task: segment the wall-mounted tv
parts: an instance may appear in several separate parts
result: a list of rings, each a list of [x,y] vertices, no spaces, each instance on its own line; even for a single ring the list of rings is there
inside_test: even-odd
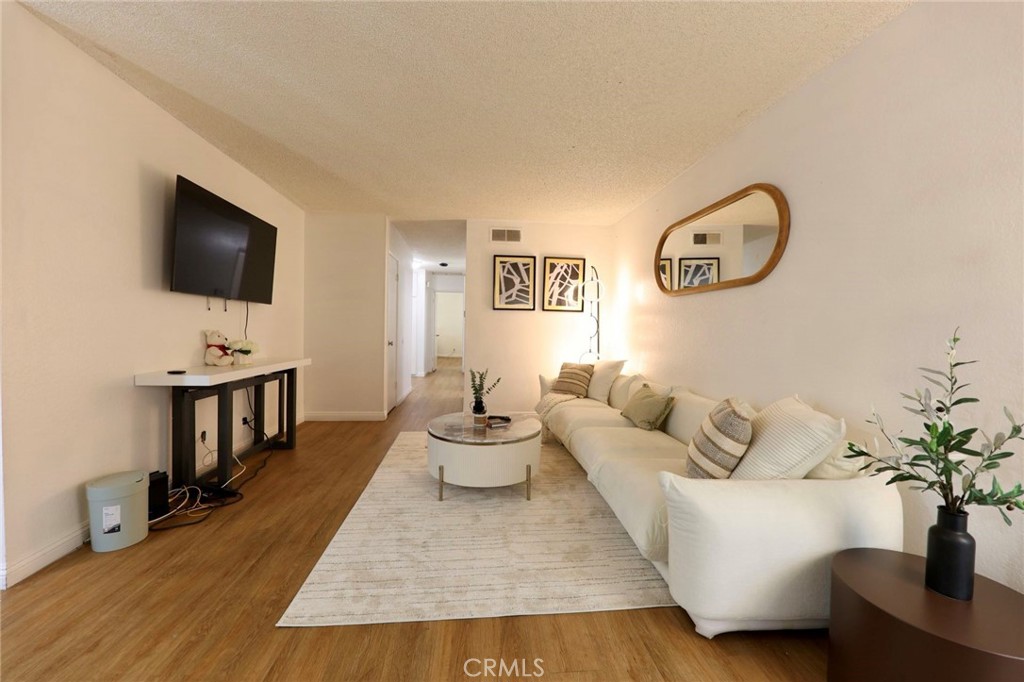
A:
[[[277,228],[179,175],[176,184],[174,223],[174,248],[171,290],[214,297],[272,304]]]

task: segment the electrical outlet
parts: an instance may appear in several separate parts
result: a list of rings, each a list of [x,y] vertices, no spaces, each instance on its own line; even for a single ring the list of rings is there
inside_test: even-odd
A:
[[[207,431],[203,430],[202,432],[201,430],[200,438],[201,442],[205,444],[207,440]]]

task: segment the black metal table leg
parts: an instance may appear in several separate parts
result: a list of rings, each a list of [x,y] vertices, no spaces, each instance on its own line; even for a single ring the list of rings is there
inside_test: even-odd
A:
[[[233,462],[233,393],[232,384],[227,383],[219,386],[217,391],[218,409],[218,432],[217,473],[219,485],[224,486],[232,478]]]
[[[286,382],[287,403],[286,410],[285,447],[287,449],[294,449],[296,444],[296,423],[297,419],[296,414],[297,405],[296,374],[296,369],[292,368],[284,371]]]
[[[265,438],[265,383],[259,383],[254,386],[254,400],[253,413],[254,411],[253,426],[254,430],[253,437],[254,444],[262,442]]]

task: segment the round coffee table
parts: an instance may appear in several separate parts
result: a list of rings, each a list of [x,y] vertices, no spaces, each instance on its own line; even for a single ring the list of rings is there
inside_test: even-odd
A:
[[[472,415],[453,413],[435,418],[428,423],[428,472],[438,480],[438,499],[443,501],[444,483],[467,487],[501,487],[526,482],[526,498],[531,499],[532,472],[539,470],[541,445],[541,424],[536,418],[514,418],[508,427],[499,429],[473,427]]]
[[[883,549],[859,548],[839,551],[832,560],[828,682],[900,682],[906,680],[984,680],[988,682],[1018,682],[1024,679],[1024,595],[981,575],[976,575],[973,601],[959,601],[928,590],[924,584],[925,558]]]

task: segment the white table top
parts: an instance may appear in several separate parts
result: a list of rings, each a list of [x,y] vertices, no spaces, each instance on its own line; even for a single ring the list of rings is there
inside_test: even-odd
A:
[[[309,358],[297,359],[271,359],[256,360],[251,364],[246,365],[212,366],[201,366],[184,368],[185,374],[170,374],[165,370],[136,374],[134,378],[135,386],[186,387],[207,387],[271,373],[310,365],[313,361]]]

